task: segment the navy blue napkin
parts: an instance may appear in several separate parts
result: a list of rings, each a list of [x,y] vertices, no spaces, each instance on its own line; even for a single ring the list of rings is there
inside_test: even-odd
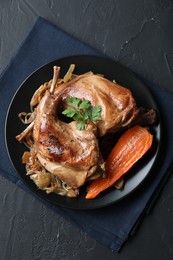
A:
[[[166,130],[166,136],[164,141],[165,147],[161,163],[158,169],[157,175],[154,175],[141,186],[141,188],[119,203],[106,208],[86,211],[61,208],[56,206],[49,205],[59,214],[86,232],[102,244],[116,252],[120,250],[125,241],[127,241],[130,235],[134,233],[135,228],[153,202],[165,182],[171,167],[173,159],[173,120],[170,120],[169,114],[173,109],[173,98],[172,94],[165,90],[152,84],[147,83],[160,108],[163,120],[163,125]],[[24,184],[19,180],[10,162],[5,147],[4,134],[4,124],[5,118],[9,104],[16,90],[26,77],[36,69],[44,64],[53,60],[67,56],[83,54],[103,55],[59,29],[42,18],[38,18],[34,26],[22,44],[9,64],[0,77],[0,139],[1,146],[0,147],[0,174],[22,187],[25,188]]]

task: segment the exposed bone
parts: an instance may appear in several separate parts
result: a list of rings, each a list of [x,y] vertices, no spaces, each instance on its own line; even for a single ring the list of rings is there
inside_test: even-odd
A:
[[[56,66],[54,66],[53,69],[54,70],[52,83],[50,89],[50,93],[53,94],[55,87],[59,77],[60,73],[60,67]]]
[[[34,121],[31,121],[33,122],[29,125],[28,126],[23,132],[16,136],[16,139],[20,142],[24,141],[23,140],[27,135],[33,128],[34,124]]]
[[[50,93],[53,94],[54,90],[55,87],[59,77],[60,73],[60,67],[56,66],[54,66],[53,69],[54,70],[52,83],[50,89]],[[27,135],[33,128],[34,126],[34,119],[23,132],[16,136],[16,139],[20,142],[24,141],[23,140]]]

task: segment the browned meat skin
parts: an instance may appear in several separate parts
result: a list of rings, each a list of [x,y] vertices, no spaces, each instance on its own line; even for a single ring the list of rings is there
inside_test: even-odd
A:
[[[101,158],[98,145],[98,141],[95,134],[96,128],[93,124],[88,125],[84,131],[80,131],[76,130],[76,122],[72,122],[68,124],[58,119],[56,113],[58,104],[61,102],[61,97],[59,96],[52,95],[47,91],[45,95],[42,99],[37,109],[37,115],[34,126],[33,134],[35,142],[35,147],[38,157],[41,163],[51,172],[56,175],[70,186],[75,188],[83,185],[87,178],[91,175],[100,167],[103,162]]]
[[[67,83],[60,87],[55,90],[55,94],[61,93],[62,99],[65,99],[72,96],[77,97],[83,99],[90,100],[92,105],[100,105],[102,110],[101,114],[102,120],[98,121],[97,125],[98,131],[99,136],[103,136],[107,133],[113,132],[114,133],[127,126],[137,117],[139,111],[137,107],[134,99],[130,90],[119,85],[102,77],[95,75],[91,75],[83,74],[74,80]]]
[[[96,137],[94,133],[96,130],[95,124],[88,125],[85,131],[78,131],[76,128],[76,122],[72,122],[68,124],[58,119],[56,114],[56,110],[58,103],[62,100],[57,96],[53,96],[47,91],[40,104],[37,110],[37,116],[35,121],[34,130],[34,137],[37,147],[41,153],[49,159],[53,161],[58,161],[66,163],[72,166],[78,166],[79,162],[82,162],[84,169],[84,167],[88,168],[86,160],[86,155],[90,155],[90,151],[94,151],[98,148],[97,141]],[[97,156],[93,155],[94,162],[97,162]],[[82,159],[85,158],[85,161]]]

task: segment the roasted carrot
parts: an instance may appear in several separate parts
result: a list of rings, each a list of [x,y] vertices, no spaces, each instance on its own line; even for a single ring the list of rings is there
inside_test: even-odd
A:
[[[86,199],[92,199],[105,190],[111,186],[126,173],[127,173],[134,164],[149,150],[152,144],[153,137],[147,129],[138,125],[136,125],[127,130],[120,138],[112,150],[106,162],[106,170],[107,176],[104,178],[100,177],[92,182],[89,187],[86,197]]]

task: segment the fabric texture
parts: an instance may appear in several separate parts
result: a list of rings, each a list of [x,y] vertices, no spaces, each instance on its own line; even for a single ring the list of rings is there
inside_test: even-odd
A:
[[[163,128],[166,132],[164,142],[165,149],[163,155],[160,159],[160,163],[158,166],[157,175],[155,174],[148,178],[142,186],[128,197],[116,204],[109,207],[86,211],[82,210],[75,210],[63,208],[46,204],[67,220],[71,222],[86,232],[96,240],[117,253],[130,235],[134,234],[136,227],[150,207],[159,193],[169,175],[173,160],[173,122],[169,117],[169,112],[173,110],[173,95],[164,89],[147,82],[146,82],[156,101],[160,109],[163,122]],[[4,129],[4,124],[9,104],[15,92],[23,81],[37,68],[53,60],[68,56],[81,54],[102,55],[102,54],[69,35],[57,27],[40,17],[39,17],[34,26],[6,68],[1,75],[0,80],[0,109],[1,113],[0,120],[0,155],[0,174],[9,180],[15,183],[21,187],[27,190],[24,184],[18,178],[14,169],[9,160],[5,146]]]

